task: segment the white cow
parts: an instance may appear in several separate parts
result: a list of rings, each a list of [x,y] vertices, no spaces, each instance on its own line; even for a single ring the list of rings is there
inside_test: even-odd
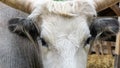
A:
[[[45,42],[46,42],[48,47],[46,47],[42,46],[41,49],[43,62],[44,68],[86,68],[87,59],[88,49],[89,45],[88,45],[85,47],[84,48],[85,42],[90,36],[90,32],[89,27],[88,27],[90,23],[96,14],[95,7],[93,6],[93,2],[85,0],[83,1],[74,1],[56,2],[51,1],[45,2],[41,7],[41,3],[39,7],[38,7],[28,16],[27,20],[32,20],[37,22],[37,25],[41,24],[41,20],[39,21],[36,20],[36,18],[39,19],[41,18],[42,19],[42,25],[39,26],[40,29],[41,27],[41,38],[43,38]],[[40,18],[38,18],[39,16]]]
[[[96,15],[96,10],[95,5],[96,5],[94,1],[92,0],[70,0],[62,1],[44,0],[39,0],[35,2],[30,6],[34,6],[35,7],[31,9],[32,11],[32,13],[26,18],[28,19],[21,19],[19,18],[13,19],[9,22],[17,22],[8,24],[11,25],[18,24],[16,27],[11,26],[8,28],[15,28],[9,30],[14,31],[14,29],[19,31],[19,24],[20,23],[22,22],[23,27],[30,28],[34,25],[30,25],[31,23],[32,22],[38,25],[39,29],[41,30],[40,35],[40,36],[46,43],[47,46],[41,46],[42,58],[44,68],[86,68],[87,59],[88,51],[90,46],[87,44],[86,43],[87,39],[91,36],[90,33],[89,26],[90,26],[93,19]],[[17,21],[14,21],[15,20]],[[24,20],[26,21],[23,21]]]

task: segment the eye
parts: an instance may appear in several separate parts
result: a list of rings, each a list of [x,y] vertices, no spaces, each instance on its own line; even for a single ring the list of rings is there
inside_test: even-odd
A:
[[[43,38],[41,38],[42,46],[48,47],[47,43],[46,42]]]
[[[86,44],[89,44],[90,43],[91,37],[88,37],[86,41]]]
[[[88,37],[86,41],[85,42],[84,47],[88,44],[89,44],[92,38],[93,37]]]

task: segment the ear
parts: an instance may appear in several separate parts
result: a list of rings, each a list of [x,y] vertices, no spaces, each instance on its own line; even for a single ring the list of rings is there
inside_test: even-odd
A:
[[[38,35],[39,37],[39,32],[34,24],[35,22],[30,19],[22,18],[14,18],[10,20],[9,19],[8,25],[8,29],[12,32],[17,34],[18,35],[23,37],[27,37],[26,32],[25,34],[25,29],[33,38],[33,39],[37,38]]]
[[[14,19],[10,19],[8,22],[8,29],[13,33],[15,33],[23,37],[27,37],[26,36],[22,31],[22,27],[21,29],[19,25],[20,24],[20,20],[22,19],[18,18],[12,18]],[[19,26],[19,27],[18,28],[18,26]]]
[[[119,23],[117,19],[113,18],[96,18],[92,23],[90,27],[90,32],[93,38],[94,36],[96,39],[96,37],[102,40],[103,40],[110,41],[108,40],[113,41],[111,40],[115,41],[115,37],[119,30]]]

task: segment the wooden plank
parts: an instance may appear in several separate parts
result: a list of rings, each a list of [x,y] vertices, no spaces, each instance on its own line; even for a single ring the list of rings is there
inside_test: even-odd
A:
[[[112,55],[112,48],[111,50],[112,43],[108,41],[107,44],[107,48],[109,56],[110,55]]]
[[[110,7],[116,14],[118,16],[120,16],[120,9],[118,5],[114,5]]]
[[[120,68],[120,31],[119,34],[118,33],[116,43],[115,54],[116,54],[115,57],[115,61],[114,65],[115,67],[113,68]]]
[[[119,33],[118,32],[116,42],[115,53],[115,59],[114,68],[120,68],[120,30]],[[119,23],[120,21],[120,16],[119,18]]]

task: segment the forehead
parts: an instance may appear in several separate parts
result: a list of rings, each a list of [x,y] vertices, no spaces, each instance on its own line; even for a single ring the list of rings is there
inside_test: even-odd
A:
[[[83,1],[79,2],[75,1],[77,2],[68,2],[66,6],[66,4],[58,3],[54,3],[51,7],[51,3],[50,5],[48,4],[49,7],[47,7],[48,9],[47,13],[46,11],[45,14],[43,12],[42,18],[43,22],[42,20],[43,23],[41,27],[42,31],[41,33],[42,37],[46,38],[48,40],[55,40],[63,38],[67,38],[72,39],[70,38],[80,41],[82,41],[87,38],[90,34],[88,26],[89,21],[88,23],[89,18],[88,20],[89,16],[91,19],[96,13],[94,7],[91,5],[92,4],[86,1],[85,2]],[[63,7],[60,7],[61,6]]]
[[[43,23],[41,28],[42,30],[41,34],[42,36],[43,37],[47,39],[48,40],[53,40],[53,43],[55,40],[62,39],[71,39],[71,38],[75,40],[81,41],[85,39],[89,36],[90,36],[90,34],[88,26],[86,19],[82,18],[81,16],[79,17],[68,18],[61,16],[57,15],[55,16],[47,16],[44,20],[43,18]]]

